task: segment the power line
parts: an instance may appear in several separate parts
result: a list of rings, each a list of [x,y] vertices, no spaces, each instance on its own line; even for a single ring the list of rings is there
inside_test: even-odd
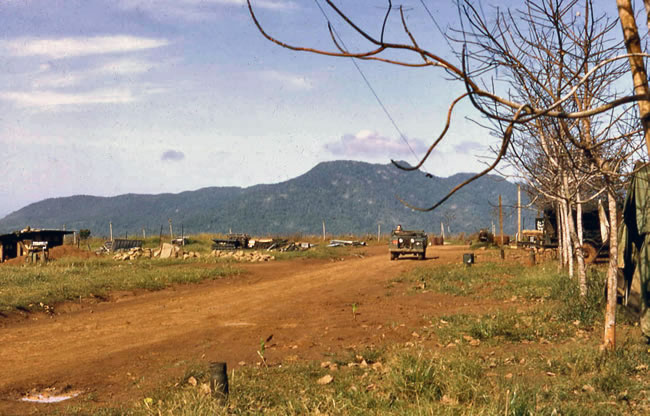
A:
[[[394,119],[378,95],[354,58],[350,59],[375,98],[386,115],[398,133],[400,137],[408,147],[410,151],[416,159],[416,164],[419,160],[419,158],[416,154]],[[345,43],[332,24],[324,10],[321,6],[318,0],[314,0],[318,8],[330,26],[334,34],[343,47],[347,50]]]
[[[425,3],[424,0],[420,0],[420,2],[426,11],[432,21],[440,33],[446,41],[451,51],[453,48],[447,37],[445,33],[440,26],[428,7]]]

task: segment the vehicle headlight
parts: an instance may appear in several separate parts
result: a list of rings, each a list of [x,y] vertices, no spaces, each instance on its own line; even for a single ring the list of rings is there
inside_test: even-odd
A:
[[[412,237],[410,241],[411,243],[415,243],[415,241]]]
[[[401,238],[400,237],[398,241],[400,242],[398,243],[403,243],[403,239]]]

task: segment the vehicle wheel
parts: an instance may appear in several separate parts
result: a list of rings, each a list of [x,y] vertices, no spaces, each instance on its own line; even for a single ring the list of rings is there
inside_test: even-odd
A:
[[[397,259],[398,258],[398,254],[396,253],[391,252],[390,255],[390,260],[393,261]]]
[[[426,258],[426,253],[421,253],[420,256],[420,260],[425,260]]]
[[[598,252],[596,248],[593,243],[589,242],[584,242],[582,246],[583,253],[585,262],[585,264],[591,264],[595,262],[597,255]]]

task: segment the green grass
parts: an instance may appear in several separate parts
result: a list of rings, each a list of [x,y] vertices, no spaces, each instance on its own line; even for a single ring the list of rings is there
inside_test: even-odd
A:
[[[224,404],[203,391],[201,386],[209,382],[208,363],[190,363],[183,378],[168,381],[153,391],[146,392],[135,402],[122,404],[119,408],[97,407],[90,401],[70,405],[60,414],[137,415],[309,415],[314,414],[351,415],[650,415],[650,350],[635,338],[635,329],[625,323],[619,323],[619,345],[613,353],[599,351],[602,329],[604,275],[594,270],[588,277],[589,296],[580,299],[576,280],[561,274],[551,265],[529,267],[484,263],[470,268],[454,266],[420,267],[395,279],[412,284],[415,291],[432,290],[452,296],[489,297],[506,306],[476,314],[460,313],[431,318],[427,328],[435,337],[428,343],[397,343],[340,352],[326,357],[338,366],[336,370],[322,366],[320,361],[287,362],[268,366],[248,366],[229,371],[231,396]],[[319,384],[318,380],[329,374],[334,378],[329,384]],[[190,376],[198,380],[196,387],[187,383]],[[171,262],[166,268],[173,269],[176,263]]]
[[[202,268],[196,267],[180,267],[182,260],[156,260],[141,259],[131,262],[119,262],[106,257],[91,259],[66,258],[51,262],[45,265],[29,266],[2,266],[2,273],[0,277],[0,311],[11,311],[17,309],[29,310],[43,308],[63,301],[89,297],[107,297],[111,291],[140,289],[151,290],[159,290],[174,284],[194,283],[209,279],[216,279],[239,274],[239,270],[231,265],[214,263]]]
[[[375,355],[374,365],[359,366],[359,358],[338,358],[339,368],[332,370],[312,361],[263,367],[243,367],[229,372],[230,395],[225,404],[202,391],[201,385],[209,383],[207,364],[190,366],[186,375],[144,396],[136,402],[119,409],[96,409],[93,414],[172,415],[254,415],[259,414],[282,415],[315,414],[346,415],[555,415],[601,415],[646,414],[650,407],[646,392],[650,387],[650,378],[642,366],[650,363],[646,352],[637,345],[628,345],[613,354],[600,354],[594,345],[526,352],[513,355],[478,349],[462,348],[440,352],[424,348],[414,349],[393,348]],[[82,404],[66,408],[64,414],[86,414],[88,407]],[[334,379],[323,386],[317,381],[329,373]],[[198,381],[194,387],[187,382],[190,375]]]
[[[456,296],[484,296],[487,290],[490,297],[503,298],[512,294],[512,288],[505,288],[511,278],[524,272],[524,266],[501,263],[482,263],[469,267],[462,264],[435,266],[437,267],[425,266],[418,267],[397,277],[394,281],[401,282],[405,281],[414,282],[414,290],[428,290]]]

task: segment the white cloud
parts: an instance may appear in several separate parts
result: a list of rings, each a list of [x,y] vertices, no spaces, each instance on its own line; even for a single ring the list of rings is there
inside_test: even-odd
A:
[[[231,6],[244,7],[246,4],[246,0],[119,0],[118,7],[124,10],[135,10],[142,11],[161,19],[180,18],[192,21],[199,21],[213,18],[218,12],[218,7]],[[253,6],[258,8],[279,11],[285,11],[299,9],[298,3],[290,0],[252,0]]]
[[[102,65],[98,70],[99,72],[126,75],[146,72],[155,66],[153,62],[143,60],[129,59],[121,59],[108,62]]]
[[[304,76],[278,71],[270,70],[260,72],[262,78],[273,81],[278,82],[289,88],[301,90],[311,90],[313,87],[311,80]]]
[[[337,142],[326,144],[325,147],[330,153],[336,156],[353,157],[399,157],[412,156],[411,149],[419,156],[423,155],[427,148],[423,141],[413,138],[408,139],[408,144],[399,139],[393,139],[380,135],[376,131],[368,130],[362,130],[353,135],[347,133]]]
[[[299,7],[295,2],[291,1],[279,0],[252,0],[253,7],[257,7],[262,8],[276,10],[286,10],[295,9]],[[214,3],[228,5],[247,5],[246,0],[212,0]]]
[[[464,154],[474,154],[484,152],[489,149],[487,145],[472,141],[464,141],[460,143],[453,146],[453,151],[457,153]]]
[[[80,78],[78,74],[70,73],[65,73],[63,74],[48,75],[38,76],[34,76],[31,83],[32,88],[36,89],[49,88],[63,88],[72,86],[77,84],[80,82]]]
[[[105,89],[103,90],[97,90],[81,93],[65,93],[49,91],[41,91],[21,92],[17,91],[9,92],[0,92],[0,98],[14,103],[23,107],[54,107],[64,105],[127,103],[136,99],[131,90],[127,89]]]
[[[95,80],[108,75],[114,78],[117,76],[127,76],[146,72],[158,65],[146,60],[134,59],[124,58],[126,59],[111,60],[97,66],[81,70],[70,71],[57,69],[53,66],[48,64],[41,65],[39,73],[30,75],[32,89],[38,89],[50,88],[57,89],[75,86],[89,80]]]
[[[0,44],[11,56],[42,56],[54,59],[81,56],[133,52],[162,47],[169,44],[168,40],[121,35],[119,36],[71,37],[66,38],[50,39],[20,38],[1,42]]]

